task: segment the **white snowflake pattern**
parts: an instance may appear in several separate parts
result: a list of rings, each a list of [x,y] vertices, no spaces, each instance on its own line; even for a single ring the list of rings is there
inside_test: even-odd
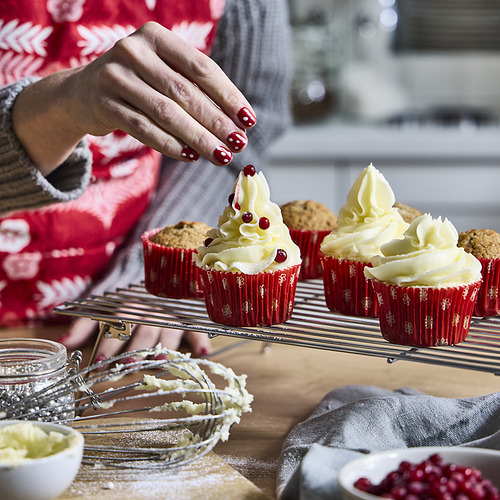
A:
[[[171,285],[175,288],[175,287],[179,286],[180,282],[180,278],[179,275],[175,274],[172,274],[171,277],[170,281]]]
[[[397,288],[395,287],[391,287],[390,290],[390,294],[392,299],[397,299],[398,294],[397,293]]]
[[[5,273],[10,280],[27,280],[35,278],[39,274],[40,263],[42,259],[42,254],[39,252],[25,252],[27,253],[10,254],[5,257],[2,264]]]
[[[222,285],[224,290],[228,290],[228,282],[226,278],[224,276],[221,281]]]
[[[365,311],[369,310],[372,306],[372,299],[369,297],[364,297],[362,300],[362,307]]]
[[[211,21],[203,23],[195,21],[193,22],[183,21],[179,24],[175,24],[170,30],[202,52],[207,48],[207,39],[215,24]]]
[[[68,300],[73,300],[84,292],[83,291],[87,288],[91,281],[89,277],[76,276],[72,279],[66,277],[59,280],[53,280],[52,282],[48,283],[41,281],[37,281],[36,284],[40,294],[40,298],[38,302],[38,308],[43,309],[52,308],[63,303]]]
[[[0,224],[0,251],[8,253],[18,253],[28,245],[31,241],[31,236],[30,227],[27,221],[23,219],[4,219]]]
[[[207,276],[209,283],[213,283],[214,279],[211,271],[208,271],[207,274]]]
[[[210,0],[210,11],[212,19],[218,19],[222,16],[224,9],[226,0]]]
[[[224,317],[230,317],[232,314],[231,309],[229,305],[230,304],[225,304],[222,308],[222,313]]]
[[[151,269],[149,274],[149,278],[152,283],[153,283],[157,280],[158,276],[158,275],[155,271]]]
[[[196,281],[190,281],[189,284],[189,289],[190,293],[195,294],[198,292],[198,286]]]
[[[263,298],[265,296],[266,290],[264,285],[260,285],[259,287],[259,291],[258,292],[260,297]]]
[[[127,36],[135,30],[135,27],[129,25],[125,26],[116,24],[112,26],[95,26],[89,27],[81,25],[76,26],[78,33],[82,39],[76,43],[81,49],[81,56],[98,55],[103,53],[108,50],[119,40]]]
[[[452,325],[455,327],[459,325],[460,323],[460,315],[455,313],[452,319]]]
[[[279,303],[277,299],[275,297],[272,302],[272,309],[273,311],[277,311],[278,309]]]
[[[162,256],[160,260],[160,267],[161,269],[165,269],[167,265],[168,260],[166,256]]]
[[[337,281],[337,276],[335,271],[332,271],[331,274],[331,281],[334,285]]]
[[[427,329],[432,329],[432,328],[434,324],[434,320],[432,316],[426,316],[424,320],[424,327]]]
[[[475,288],[474,288],[471,294],[470,300],[474,302],[477,300],[477,295],[479,291],[479,287]]]
[[[408,306],[411,302],[411,300],[408,294],[406,292],[403,296],[402,300],[405,305]]]
[[[463,328],[465,329],[469,329],[470,325],[471,317],[468,315],[464,317],[463,322]]]
[[[242,288],[245,284],[245,277],[242,275],[238,275],[236,278],[236,283],[237,283],[239,288]]]
[[[346,288],[343,292],[343,298],[345,302],[350,302],[351,300],[351,290],[347,289]]]
[[[278,277],[278,281],[279,285],[283,285],[284,282],[285,284],[286,278],[287,280],[286,274],[280,273]]]
[[[71,22],[77,22],[81,17],[83,13],[83,7],[85,3],[85,0],[47,0],[47,10],[56,23]]]
[[[428,290],[424,288],[421,288],[420,291],[420,302],[425,302],[427,300],[428,294]]]
[[[53,31],[53,27],[45,27],[28,22],[20,24],[18,19],[14,19],[4,24],[4,20],[0,20],[0,49],[5,50],[11,50],[18,53],[35,54],[44,58],[47,54],[45,48],[47,39]]]
[[[498,296],[498,291],[497,287],[493,286],[487,290],[487,296],[488,298],[493,300],[497,298]]]

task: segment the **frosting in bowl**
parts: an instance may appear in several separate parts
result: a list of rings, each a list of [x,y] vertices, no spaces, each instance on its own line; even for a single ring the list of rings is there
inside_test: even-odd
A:
[[[270,200],[270,191],[266,178],[262,172],[255,173],[255,169],[248,165],[239,175],[235,183],[229,201],[218,221],[218,227],[207,232],[208,237],[204,246],[199,247],[194,258],[199,267],[220,271],[239,272],[246,274],[257,274],[264,271],[274,271],[294,265],[301,265],[300,248],[292,241],[288,228],[283,222],[280,207]]]
[[[364,262],[369,263],[372,256],[380,253],[380,246],[396,238],[401,238],[408,225],[403,219],[398,210],[394,208],[395,196],[385,177],[371,164],[360,173],[349,192],[346,202],[339,212],[337,219],[337,228],[325,237],[320,248],[323,254],[337,258]]]
[[[476,282],[481,279],[481,263],[473,256],[457,246],[458,234],[453,224],[447,219],[433,218],[428,214],[424,214],[413,221],[405,233],[403,239],[394,240],[381,247],[381,255],[375,256],[371,259],[372,267],[364,270],[366,278],[374,278],[383,282],[403,286],[432,286],[432,287],[461,285]]]

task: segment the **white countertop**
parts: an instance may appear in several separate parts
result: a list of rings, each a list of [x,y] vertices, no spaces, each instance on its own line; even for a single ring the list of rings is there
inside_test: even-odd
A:
[[[312,161],[317,162],[346,161],[384,161],[431,162],[437,160],[444,162],[466,162],[485,163],[500,162],[500,127],[491,126],[479,128],[468,126],[461,127],[413,126],[402,127],[386,125],[376,125],[349,123],[331,120],[318,123],[293,126],[271,149],[270,159],[271,163]]]

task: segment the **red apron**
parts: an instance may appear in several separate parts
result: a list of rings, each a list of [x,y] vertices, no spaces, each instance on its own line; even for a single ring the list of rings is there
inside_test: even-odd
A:
[[[53,308],[67,300],[73,300],[105,272],[115,251],[121,246],[145,210],[156,188],[161,159],[160,155],[119,130],[104,137],[88,137],[94,160],[91,183],[83,195],[75,201],[55,204],[41,209],[12,213],[0,219],[0,326],[7,326],[29,323],[51,318]],[[224,0],[0,0],[0,86],[30,75],[43,76],[64,68],[80,66],[92,60],[110,48],[117,40],[126,36],[148,21],[155,21],[170,29],[205,53],[210,52],[224,7]]]

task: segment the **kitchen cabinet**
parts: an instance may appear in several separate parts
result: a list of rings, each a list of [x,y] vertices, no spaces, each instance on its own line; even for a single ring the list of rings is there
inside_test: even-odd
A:
[[[383,173],[393,189],[397,200],[431,214],[449,218],[459,231],[474,228],[491,228],[500,232],[500,127],[406,127],[350,124],[333,121],[292,127],[273,147],[266,172],[273,201],[279,204],[295,199],[313,199],[323,203],[336,213],[345,201],[347,193],[361,170],[371,162]]]

